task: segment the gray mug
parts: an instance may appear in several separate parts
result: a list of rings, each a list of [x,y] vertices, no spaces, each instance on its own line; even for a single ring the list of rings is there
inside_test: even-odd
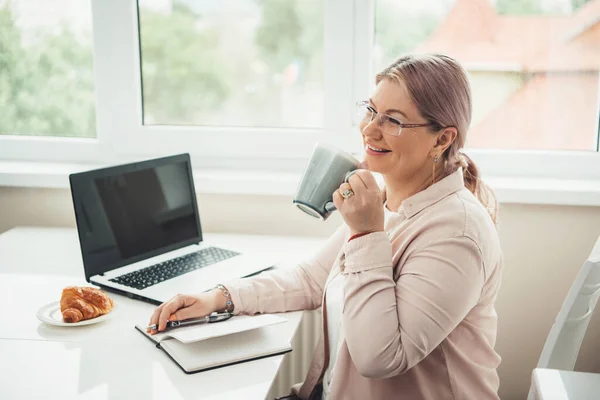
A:
[[[321,144],[317,144],[311,156],[308,164],[301,179],[295,196],[293,202],[298,208],[311,216],[325,220],[336,210],[333,200],[333,193],[353,172],[358,169],[360,163],[356,158],[340,149],[330,146]]]

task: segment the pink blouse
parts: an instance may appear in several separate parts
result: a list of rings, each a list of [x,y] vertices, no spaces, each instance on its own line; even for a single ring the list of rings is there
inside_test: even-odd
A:
[[[496,369],[501,361],[494,349],[497,327],[497,317],[494,305],[500,286],[502,271],[502,255],[496,229],[486,210],[464,185],[461,169],[404,201],[395,215],[387,220],[384,232],[371,233],[348,242],[350,230],[344,225],[337,230],[315,256],[291,269],[277,270],[228,283],[236,313],[253,314],[318,308],[324,306],[325,293],[335,266],[341,268],[344,284],[343,333],[328,396],[332,399],[385,399],[400,398],[413,400],[474,399],[498,399],[499,380]],[[292,388],[302,399],[316,398],[315,387],[321,382],[329,361],[326,307],[323,307],[323,332],[305,382]]]

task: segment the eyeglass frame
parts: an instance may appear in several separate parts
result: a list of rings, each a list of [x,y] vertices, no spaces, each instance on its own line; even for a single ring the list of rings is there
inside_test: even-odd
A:
[[[437,125],[436,123],[412,124],[407,124],[400,122],[397,118],[384,113],[379,113],[371,106],[369,101],[359,101],[355,104],[361,111],[361,107],[364,107],[371,112],[371,116],[369,124],[376,119],[378,126],[382,127],[385,122],[381,120],[384,116],[388,120],[392,120],[397,122],[398,128],[398,134],[393,134],[386,131],[382,129],[383,132],[393,136],[399,136],[403,128],[413,128],[431,126]]]

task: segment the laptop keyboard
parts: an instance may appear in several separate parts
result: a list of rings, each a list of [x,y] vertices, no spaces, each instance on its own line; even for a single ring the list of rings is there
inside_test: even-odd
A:
[[[239,253],[215,247],[208,247],[197,252],[189,254],[167,261],[111,279],[110,281],[140,290],[147,288],[167,280],[215,263],[219,262],[238,255]]]

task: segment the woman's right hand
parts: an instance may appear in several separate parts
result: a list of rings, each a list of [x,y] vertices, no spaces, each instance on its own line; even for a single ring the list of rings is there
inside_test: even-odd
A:
[[[149,325],[153,325],[157,324],[158,330],[153,329],[148,331],[152,335],[162,331],[166,328],[167,321],[172,320],[182,320],[192,318],[204,317],[216,311],[218,307],[214,290],[202,293],[196,296],[186,295],[178,295],[157,307],[152,316]]]

